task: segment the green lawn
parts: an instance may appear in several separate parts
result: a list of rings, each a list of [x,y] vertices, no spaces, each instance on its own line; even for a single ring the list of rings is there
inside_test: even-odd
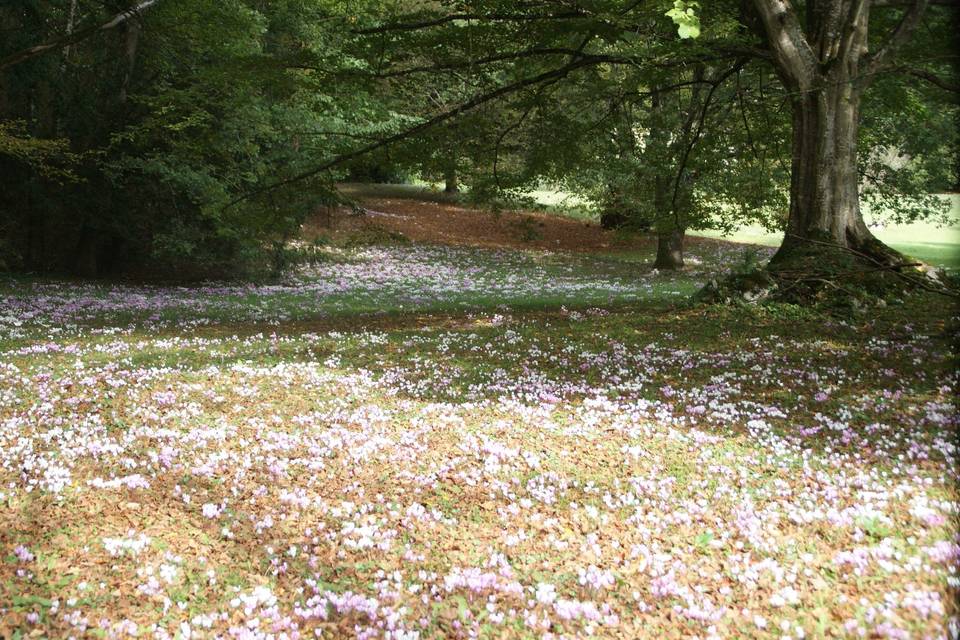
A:
[[[906,254],[932,264],[960,270],[960,195],[949,196],[952,201],[951,215],[952,223],[946,227],[929,222],[919,222],[907,225],[893,225],[885,227],[874,227],[874,232],[881,241]],[[734,242],[778,246],[782,239],[782,233],[772,233],[757,224],[742,228],[733,234],[727,235],[714,231],[697,231],[692,233],[700,236],[726,239]],[[865,214],[868,224],[872,223],[870,214],[868,210]]]

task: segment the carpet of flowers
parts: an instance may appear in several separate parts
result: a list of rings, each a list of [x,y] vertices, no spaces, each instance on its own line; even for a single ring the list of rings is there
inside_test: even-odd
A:
[[[540,279],[530,278],[530,256],[432,248],[368,249],[368,261],[319,266],[282,285],[253,287],[149,288],[34,282],[5,284],[0,337],[0,637],[356,638],[956,638],[960,625],[955,597],[960,589],[956,360],[949,347],[948,312],[893,311],[857,323],[808,317],[782,318],[747,309],[600,308],[595,302],[697,284],[647,273],[635,281],[557,260]],[[283,324],[336,296],[381,297],[418,308],[438,298],[470,303],[469,294],[515,300],[551,287],[551,295],[588,302],[575,310],[525,312],[503,308],[373,330],[348,317],[336,331]]]

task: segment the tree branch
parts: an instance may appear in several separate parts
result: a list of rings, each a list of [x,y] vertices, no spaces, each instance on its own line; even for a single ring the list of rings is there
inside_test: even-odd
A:
[[[931,72],[920,69],[898,66],[893,69],[893,71],[916,77],[934,85],[946,91],[960,93],[960,84],[953,84]]]
[[[309,170],[299,174],[253,190],[236,198],[224,205],[224,209],[230,208],[247,199],[291,184],[305,180],[344,163],[395,143],[415,136],[455,117],[501,97],[550,80],[562,78],[577,69],[598,63],[590,58],[578,58],[556,69],[516,81],[475,97],[459,106],[439,114],[417,125],[355,150],[337,156]]]
[[[570,11],[554,14],[517,14],[495,13],[486,14],[480,13],[464,13],[450,14],[431,19],[413,22],[385,24],[380,26],[354,30],[353,33],[360,35],[366,35],[402,31],[412,31],[440,26],[454,22],[471,20],[484,21],[517,22],[527,22],[543,20],[562,20],[588,18],[588,14],[582,11]]]
[[[133,7],[115,15],[105,22],[56,38],[45,43],[28,48],[9,55],[0,60],[0,71],[1,71],[53,50],[61,49],[84,40],[98,33],[107,31],[125,23],[132,18],[136,17],[145,10],[158,3],[161,0],[144,0]]]
[[[866,75],[873,75],[883,68],[895,54],[897,50],[910,38],[918,25],[928,4],[929,0],[911,0],[910,5],[898,24],[887,38],[883,45],[874,54],[869,57],[864,70]]]
[[[781,76],[787,81],[790,89],[804,91],[811,89],[818,74],[818,59],[805,36],[795,9],[790,0],[753,0],[754,5],[761,18],[774,61]]]
[[[705,119],[715,92],[730,76],[738,73],[748,61],[741,59],[733,67],[725,71],[709,82],[711,86],[699,112],[699,119],[696,131],[685,147],[674,183],[674,187],[671,202],[671,210],[677,213],[676,209],[680,186],[691,153],[698,142],[703,132]],[[695,116],[695,111],[690,114]]]
[[[740,58],[747,54],[739,50],[725,50],[722,55],[706,55],[694,58],[690,57],[655,63],[636,57],[606,54],[584,53],[578,49],[557,47],[532,49],[496,54],[483,58],[453,62],[443,62],[433,65],[426,65],[390,71],[381,71],[369,75],[383,79],[406,76],[418,73],[429,73],[441,71],[449,71],[483,65],[541,56],[566,55],[587,59],[598,64],[602,63],[614,65],[621,65],[668,69],[687,66],[699,62],[713,62],[729,58]],[[319,67],[307,65],[286,65],[286,68],[320,71]],[[366,72],[350,72],[366,75]]]
[[[398,77],[420,73],[429,73],[439,71],[452,70],[532,57],[556,55],[580,55],[577,50],[570,48],[537,48],[511,52],[501,53],[478,59],[441,63],[388,71],[378,72],[374,75],[378,78],[389,78]]]
[[[873,8],[907,8],[913,4],[912,0],[873,0],[872,5]],[[952,8],[960,8],[960,0],[929,0],[928,6],[940,6]]]

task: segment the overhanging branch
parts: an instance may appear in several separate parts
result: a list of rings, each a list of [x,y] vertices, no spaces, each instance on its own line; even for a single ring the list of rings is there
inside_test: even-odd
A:
[[[870,56],[864,70],[866,75],[872,75],[884,68],[902,45],[910,38],[920,22],[929,0],[912,0],[900,21],[875,54]]]
[[[307,171],[248,192],[226,204],[223,209],[232,207],[248,199],[310,178],[349,161],[398,142],[418,135],[440,124],[489,102],[532,86],[564,77],[576,69],[596,64],[598,62],[590,58],[578,58],[556,69],[517,81],[480,95],[454,108],[439,114],[417,125],[355,150],[337,156]]]
[[[471,13],[464,13],[448,14],[434,18],[411,22],[388,23],[377,27],[372,27],[354,30],[354,34],[365,35],[402,31],[413,31],[435,27],[460,21],[516,22],[532,22],[546,20],[563,20],[589,18],[589,14],[582,11],[569,11],[551,14]]]
[[[135,6],[116,14],[107,21],[92,26],[17,52],[0,59],[0,71],[4,70],[28,60],[54,50],[58,50],[84,40],[98,33],[110,30],[125,23],[160,1],[161,0],[144,0]]]
[[[950,82],[931,72],[921,69],[899,66],[894,69],[895,72],[909,75],[921,79],[946,91],[960,93],[960,84],[955,84]]]

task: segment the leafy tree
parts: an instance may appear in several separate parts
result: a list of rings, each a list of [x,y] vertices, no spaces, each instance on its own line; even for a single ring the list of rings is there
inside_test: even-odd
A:
[[[911,161],[894,166],[883,160],[906,139],[880,135],[890,124],[879,114],[904,113],[905,103],[878,105],[878,117],[868,121],[870,131],[860,129],[861,101],[867,87],[878,77],[887,76],[891,84],[926,80],[942,91],[948,86],[942,75],[953,69],[955,58],[926,56],[908,46],[911,34],[921,25],[942,42],[949,42],[950,16],[938,6],[928,11],[926,1],[874,2],[874,32],[868,31],[869,0],[809,0],[795,4],[785,0],[755,0],[751,3],[719,2],[700,7],[687,2],[647,3],[601,0],[564,5],[486,0],[463,7],[456,3],[438,3],[383,18],[364,30],[399,51],[420,48],[442,51],[446,43],[457,42],[457,53],[424,68],[405,68],[406,73],[441,74],[467,70],[500,80],[458,107],[432,117],[410,131],[412,135],[461,115],[464,110],[521,94],[527,96],[558,83],[591,85],[600,67],[634,69],[650,78],[658,71],[707,67],[715,70],[741,59],[755,78],[757,66],[772,68],[780,82],[779,90],[768,86],[765,99],[790,107],[778,120],[790,123],[792,144],[788,213],[785,241],[772,267],[787,269],[791,253],[802,257],[847,249],[892,267],[903,259],[877,241],[866,227],[859,209],[859,184],[864,175],[872,182],[866,196],[913,207],[911,216],[936,213],[936,203],[919,192],[942,185],[944,171],[930,171],[935,165],[951,167],[957,139],[952,134],[919,150],[916,141],[931,141],[929,136],[913,137]],[[750,180],[765,181],[754,163],[713,158],[704,162],[738,186]],[[738,137],[757,143],[758,124],[747,119]],[[714,196],[715,210],[742,221],[744,207],[722,207]],[[664,38],[663,20],[675,21],[683,38]],[[906,101],[930,95],[913,90],[900,94],[891,89],[884,94]],[[700,130],[710,141],[725,138],[723,125]],[[568,130],[558,130],[554,138],[563,144],[579,136]],[[597,91],[594,111],[601,111],[610,91]],[[685,137],[681,116],[671,134],[671,142]],[[955,114],[955,99],[939,97],[948,114]],[[922,127],[924,123],[913,121],[901,131]],[[763,129],[780,132],[782,124],[773,123]],[[769,187],[749,190],[770,195]],[[759,217],[769,220],[769,207]],[[766,116],[777,108],[765,106]]]
[[[756,218],[776,226],[778,209],[789,195],[785,242],[770,268],[787,272],[833,250],[851,251],[882,267],[896,267],[903,259],[872,237],[860,213],[860,184],[866,201],[897,208],[896,217],[914,219],[937,210],[927,192],[955,183],[955,58],[948,48],[955,15],[924,0],[723,0],[701,5],[683,0],[582,0],[576,3],[442,0],[436,2],[315,0],[192,0],[105,5],[91,0],[23,1],[0,8],[0,26],[14,35],[0,50],[0,143],[6,247],[18,247],[22,263],[31,268],[67,268],[93,274],[109,264],[197,265],[223,269],[292,234],[314,200],[332,197],[329,184],[356,162],[375,155],[431,173],[469,172],[474,192],[506,191],[552,177],[652,223],[665,245],[662,265],[679,263],[678,242],[686,228],[709,225],[731,226]],[[923,47],[910,40],[919,28],[926,31]]]
[[[50,269],[92,275],[122,270],[167,277],[238,273],[237,269],[265,265],[269,250],[293,234],[316,203],[332,198],[329,175],[287,190],[272,190],[229,206],[237,198],[351,147],[370,121],[384,120],[376,105],[366,99],[364,84],[350,81],[346,73],[334,84],[329,77],[358,64],[346,51],[354,36],[342,27],[343,3],[316,1],[189,0],[120,6],[80,1],[44,3],[23,2],[0,7],[0,22],[19,37],[4,44],[0,59],[14,62],[0,72],[0,122],[5,122],[0,152],[2,230],[10,266],[41,270]],[[36,42],[57,44],[31,56],[18,55]],[[41,157],[47,166],[65,166],[59,175],[36,170]],[[71,180],[63,180],[68,159]],[[36,150],[32,155],[22,151],[25,144]]]
[[[763,54],[775,68],[789,96],[793,122],[793,161],[789,220],[785,239],[773,262],[789,267],[796,257],[816,256],[837,248],[850,249],[882,265],[896,265],[903,258],[877,240],[865,225],[860,209],[859,139],[863,96],[879,75],[896,69],[898,56],[923,22],[928,6],[927,0],[912,0],[902,3],[861,0],[810,0],[796,6],[785,0],[753,0],[759,23],[751,25],[763,36]]]
[[[531,163],[547,158],[547,174],[596,204],[607,225],[656,230],[658,239],[657,268],[682,267],[682,241],[687,228],[730,228],[747,221],[777,225],[777,213],[785,207],[781,189],[784,173],[780,164],[769,159],[783,156],[785,131],[755,90],[757,68],[745,68],[743,62],[733,61],[727,66],[695,65],[693,69],[655,70],[610,68],[600,70],[596,83],[585,79],[570,88],[579,94],[580,107],[560,107],[561,112],[586,114],[580,122],[566,122],[571,116],[557,116],[558,131],[584,133],[554,136],[545,146],[560,137],[568,150],[561,156],[543,149],[531,155]],[[604,110],[584,108],[602,92]]]

